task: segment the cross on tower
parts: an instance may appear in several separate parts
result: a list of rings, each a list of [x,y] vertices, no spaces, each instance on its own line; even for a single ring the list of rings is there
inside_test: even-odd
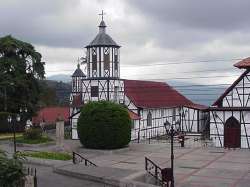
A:
[[[104,13],[103,9],[101,14],[98,15],[102,16],[102,22],[103,20],[103,16],[107,13]]]

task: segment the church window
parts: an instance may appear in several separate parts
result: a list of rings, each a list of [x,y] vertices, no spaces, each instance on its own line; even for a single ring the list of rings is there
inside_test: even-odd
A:
[[[152,115],[150,111],[147,116],[147,126],[152,126]]]
[[[119,88],[120,87],[116,86],[114,88],[114,101],[117,101],[118,99],[118,92]]]
[[[74,79],[72,80],[73,88],[75,88],[76,84],[76,80]]]
[[[104,68],[105,70],[109,70],[110,66],[110,59],[109,52],[109,48],[105,48],[104,51]]]
[[[173,111],[172,118],[174,122],[176,119],[176,108],[173,108]]]
[[[115,70],[118,70],[118,57],[117,53],[114,57],[114,66]]]
[[[114,56],[114,69],[117,70],[118,70],[118,51],[119,50],[115,49]]]
[[[98,97],[99,92],[98,87],[99,86],[91,86],[91,97]]]
[[[92,68],[93,70],[97,70],[97,55],[95,49],[93,49],[92,54]]]

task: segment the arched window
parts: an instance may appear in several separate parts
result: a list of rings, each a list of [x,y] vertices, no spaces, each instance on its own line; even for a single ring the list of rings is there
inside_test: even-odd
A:
[[[150,111],[147,116],[147,126],[152,126],[152,115]]]

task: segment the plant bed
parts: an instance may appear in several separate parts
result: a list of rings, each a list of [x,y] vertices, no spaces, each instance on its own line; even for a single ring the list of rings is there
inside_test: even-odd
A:
[[[17,137],[16,140],[17,143],[22,144],[43,144],[51,142],[53,142],[53,139],[50,138],[46,136],[43,136],[37,139],[30,139],[24,138],[22,135],[21,137]]]
[[[0,141],[3,140],[9,140],[13,139],[13,133],[0,133]],[[16,137],[22,137],[23,135],[23,133],[16,133]]]
[[[50,152],[40,151],[42,152],[38,151],[40,152],[20,152],[19,154],[26,157],[31,157],[44,159],[57,160],[64,160],[62,161],[70,160],[72,159],[72,155],[67,153],[54,152]]]

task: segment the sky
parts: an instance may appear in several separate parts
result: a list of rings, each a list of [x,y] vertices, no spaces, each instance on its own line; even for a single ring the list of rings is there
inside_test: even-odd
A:
[[[99,14],[102,10],[106,13],[104,17],[107,26],[107,33],[121,46],[121,77],[129,79],[140,79],[183,82],[193,84],[228,84],[233,82],[242,71],[235,68],[233,64],[244,58],[250,56],[250,26],[249,22],[250,12],[250,0],[211,0],[207,1],[193,0],[102,0],[10,0],[0,0],[0,37],[10,34],[14,37],[33,44],[42,55],[45,62],[46,76],[57,74],[72,74],[76,66],[78,57],[85,56],[85,48],[94,38],[98,32],[98,26],[101,19]]]

